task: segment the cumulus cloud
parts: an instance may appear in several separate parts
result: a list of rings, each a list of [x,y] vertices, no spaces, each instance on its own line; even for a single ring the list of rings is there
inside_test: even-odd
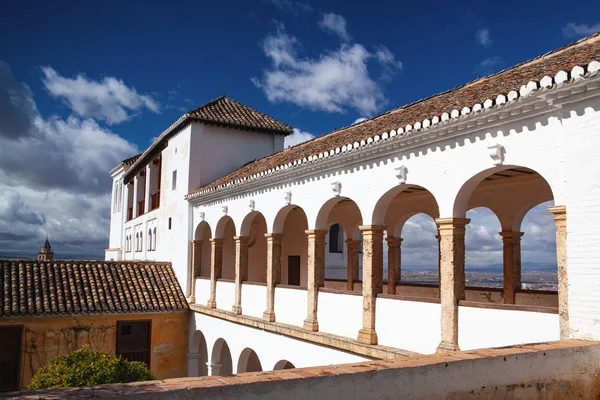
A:
[[[492,42],[490,37],[490,33],[488,29],[479,29],[476,33],[476,42],[483,46],[487,46],[491,45]]]
[[[12,103],[0,102],[0,115],[4,116],[2,125],[14,126],[18,124],[22,126],[17,141],[12,135],[0,134],[0,248],[4,252],[16,251],[34,256],[43,241],[44,235],[47,231],[58,256],[62,254],[100,257],[108,242],[111,180],[107,172],[120,161],[138,152],[136,146],[101,126],[94,120],[73,115],[65,119],[57,117],[44,117],[38,111],[30,91],[22,84],[17,82],[5,64],[0,84],[0,100],[18,94],[20,103],[29,105],[21,110],[21,114],[12,114]]]
[[[139,94],[135,88],[129,87],[121,80],[114,77],[106,77],[101,81],[94,81],[80,74],[73,78],[67,78],[62,76],[51,67],[47,66],[42,68],[44,76],[43,82],[46,88],[52,96],[63,99],[75,113],[81,117],[101,120],[111,124],[117,124],[125,121],[132,117],[136,112],[146,109],[156,113],[160,112],[159,104],[149,95]]]
[[[562,30],[564,36],[569,38],[574,37],[580,37],[587,36],[591,35],[600,31],[600,23],[598,23],[591,25],[584,23],[579,24],[571,22],[565,25]]]
[[[339,15],[332,13],[324,13],[321,20],[318,25],[327,32],[331,33],[338,36],[341,40],[346,42],[352,39],[347,31],[346,26],[346,22],[345,18]]]
[[[32,125],[31,115],[36,112],[35,104],[32,99],[29,89],[17,82],[9,66],[0,60],[0,88],[3,88],[0,92],[0,137],[4,138],[15,139],[28,135],[31,129]]]
[[[375,64],[382,72],[382,76],[387,76],[399,70],[401,66],[389,49],[378,47],[375,52],[368,51],[363,45],[342,43],[338,49],[324,53],[315,58],[303,58],[297,53],[298,41],[294,36],[287,34],[283,26],[279,25],[275,34],[270,35],[264,40],[262,47],[265,54],[271,61],[271,67],[265,71],[262,79],[252,77],[252,82],[265,93],[270,102],[290,102],[298,106],[314,110],[339,113],[345,112],[347,108],[352,108],[363,114],[372,115],[387,103],[387,99],[383,91],[382,84],[373,78],[368,63]]]
[[[364,121],[368,119],[369,118],[364,117],[360,117],[355,120],[354,121],[352,124],[353,125]]]
[[[294,128],[293,132],[284,139],[284,146],[285,148],[296,145],[309,140],[313,139],[315,136],[308,132],[302,131],[296,128]]]

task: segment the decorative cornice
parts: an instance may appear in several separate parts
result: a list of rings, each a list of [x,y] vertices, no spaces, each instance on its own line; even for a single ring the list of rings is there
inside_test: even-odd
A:
[[[507,120],[516,116],[510,113],[502,113],[501,110],[520,103],[523,107],[520,113],[528,113],[538,110],[543,105],[537,105],[532,101],[527,104],[527,100],[535,99],[542,100],[547,104],[553,105],[557,100],[551,97],[545,99],[540,96],[552,90],[565,89],[568,84],[574,84],[586,79],[595,78],[599,75],[600,67],[600,61],[593,61],[586,65],[579,65],[572,68],[570,72],[560,71],[554,77],[545,76],[538,81],[531,81],[521,86],[518,91],[512,90],[505,94],[499,94],[493,99],[487,99],[482,104],[478,103],[471,106],[457,109],[413,123],[389,132],[384,132],[362,140],[306,157],[253,174],[251,176],[233,180],[224,184],[191,193],[184,197],[188,200],[193,200],[203,196],[263,179],[288,170],[311,165],[354,152],[366,150],[376,147],[383,149],[388,142],[399,142],[406,145],[433,139],[437,141],[440,135],[434,134],[427,136],[429,132],[434,131],[442,127],[446,128],[446,133],[451,133],[468,128],[477,128],[481,125],[499,120]],[[490,121],[480,117],[492,114],[496,117]]]

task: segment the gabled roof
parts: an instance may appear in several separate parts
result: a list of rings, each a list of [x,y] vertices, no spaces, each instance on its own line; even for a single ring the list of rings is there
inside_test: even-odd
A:
[[[271,117],[259,112],[224,95],[223,95],[188,112],[189,116],[206,123],[220,125],[263,130],[268,133],[272,133],[288,135],[293,131],[292,127]]]
[[[124,177],[125,181],[129,181],[145,165],[162,151],[170,138],[191,121],[195,121],[208,124],[279,135],[288,135],[293,131],[293,127],[257,111],[224,95],[223,95],[184,114],[158,137],[135,161]]]
[[[79,314],[119,314],[184,311],[189,308],[170,263],[134,262],[130,263],[89,261],[61,261],[41,262],[13,260],[0,262],[0,318],[9,318],[23,316],[49,316]]]
[[[259,179],[263,176],[322,158],[325,153],[329,157],[370,144],[381,139],[398,138],[408,134],[415,135],[433,125],[474,112],[504,104],[542,88],[547,88],[559,83],[555,76],[561,71],[568,71],[577,66],[587,66],[591,61],[600,60],[600,33],[598,33],[515,66],[454,88],[394,109],[359,123],[341,128],[311,140],[254,161],[207,185],[191,192],[185,197],[189,199],[233,185],[242,184],[249,180]],[[598,66],[597,62],[592,64],[594,71]]]

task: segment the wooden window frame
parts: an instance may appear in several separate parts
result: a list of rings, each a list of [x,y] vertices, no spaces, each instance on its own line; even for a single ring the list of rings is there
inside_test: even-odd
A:
[[[122,324],[148,323],[148,361],[147,365],[149,369],[151,369],[152,355],[152,319],[148,320],[117,320],[116,328],[115,349],[115,355],[119,356],[118,349],[119,351],[119,344],[120,328]]]

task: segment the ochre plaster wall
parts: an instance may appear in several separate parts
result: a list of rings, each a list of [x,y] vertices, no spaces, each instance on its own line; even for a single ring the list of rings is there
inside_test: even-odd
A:
[[[21,388],[27,386],[31,378],[40,367],[48,364],[53,357],[69,353],[88,343],[93,350],[104,350],[114,354],[116,347],[116,329],[117,321],[134,321],[151,320],[151,351],[150,360],[152,373],[159,379],[173,378],[187,376],[187,347],[188,311],[184,312],[143,314],[97,315],[89,316],[65,316],[25,317],[0,319],[0,326],[23,326],[23,332],[21,348],[20,381]]]

